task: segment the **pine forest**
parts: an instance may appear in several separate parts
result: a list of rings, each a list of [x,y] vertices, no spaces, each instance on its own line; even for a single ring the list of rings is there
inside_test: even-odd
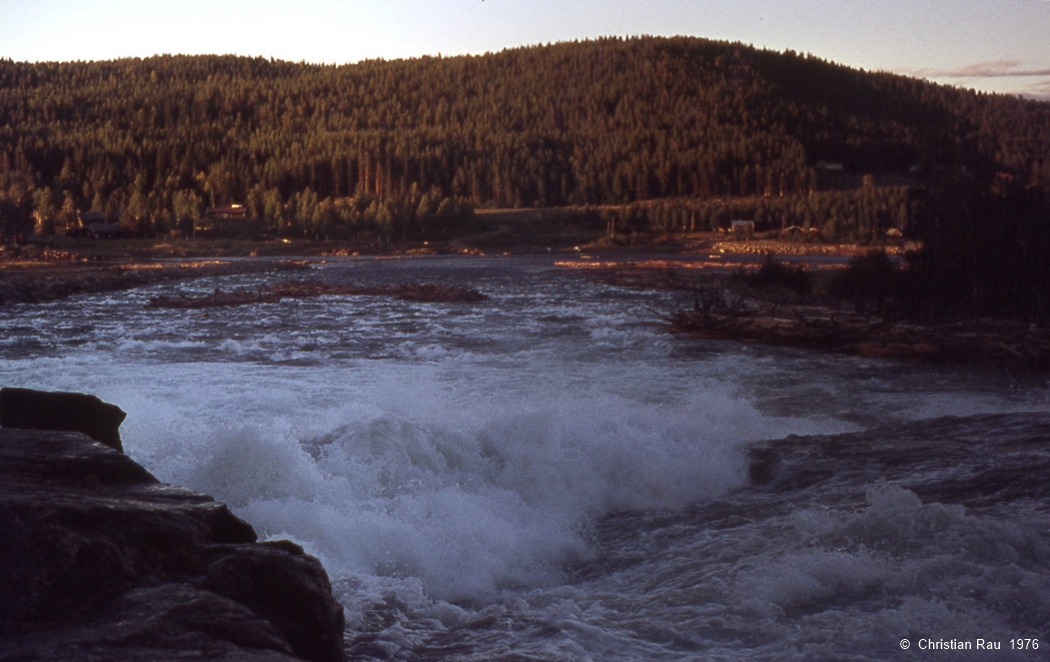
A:
[[[158,236],[194,226],[209,207],[243,205],[251,230],[258,236],[421,238],[446,235],[480,208],[577,207],[603,213],[611,233],[650,230],[673,232],[724,228],[733,218],[753,219],[758,229],[803,228],[832,240],[873,241],[892,229],[911,234],[934,222],[946,202],[929,199],[931,190],[988,193],[1050,191],[1050,103],[978,93],[899,76],[848,69],[808,55],[691,38],[642,38],[537,45],[480,56],[436,57],[327,66],[230,56],[164,56],[103,62],[41,63],[0,62],[0,233],[56,233],[73,227],[78,211],[109,214],[132,232]]]

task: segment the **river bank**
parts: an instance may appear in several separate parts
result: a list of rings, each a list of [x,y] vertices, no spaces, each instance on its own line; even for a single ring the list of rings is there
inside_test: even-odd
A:
[[[700,233],[676,238],[656,236],[629,246],[603,246],[600,241],[573,243],[588,238],[573,232],[554,233],[539,243],[530,238],[529,229],[513,225],[500,216],[494,216],[497,229],[446,241],[402,243],[291,240],[265,241],[200,239],[188,240],[117,239],[105,241],[56,237],[51,245],[0,246],[0,304],[43,303],[76,295],[128,289],[162,281],[280,270],[308,269],[310,258],[349,257],[408,257],[428,255],[485,255],[538,254],[576,258],[583,251],[595,251],[619,257],[652,253],[693,257],[714,251],[720,254],[845,255],[856,254],[857,247],[767,241],[745,242],[729,241],[718,233]]]
[[[892,308],[859,298],[848,300],[827,296],[827,282],[854,257],[870,247],[772,240],[735,241],[715,232],[686,237],[657,239],[633,246],[606,247],[595,243],[551,249],[555,267],[569,271],[585,271],[590,277],[615,286],[693,292],[694,306],[657,312],[671,332],[701,338],[789,346],[829,352],[930,362],[1002,364],[1040,370],[1050,369],[1050,329],[1012,320],[966,319],[922,323],[901,319]],[[309,270],[312,257],[359,256],[363,247],[337,242],[235,242],[231,241],[157,242],[137,240],[125,242],[98,242],[61,249],[32,247],[0,254],[0,304],[43,303],[76,295],[128,289],[165,281],[247,273]],[[814,278],[814,295],[801,297],[776,287],[752,287],[731,274],[759,267],[760,256],[777,256]],[[448,242],[437,245],[370,245],[374,257],[408,257],[431,254],[485,255],[477,245]],[[900,254],[915,247],[900,245],[887,247],[890,254]]]
[[[165,281],[237,274],[276,271],[296,271],[309,269],[309,261],[283,259],[235,260],[212,258],[177,260],[91,260],[73,255],[56,255],[45,253],[29,259],[0,261],[0,305],[45,303],[76,295],[125,290]]]
[[[733,271],[710,265],[693,268],[668,260],[650,260],[621,265],[605,263],[588,270],[590,276],[606,284],[632,288],[692,292],[693,306],[654,312],[671,332],[697,338],[784,346],[855,355],[938,363],[973,363],[1001,365],[1041,371],[1050,370],[1050,328],[1021,321],[985,318],[921,321],[905,318],[892,300],[879,300],[868,297],[841,298],[829,295],[836,272],[846,264],[818,265],[802,263],[796,268],[812,282],[812,293],[800,294],[779,283],[759,283],[740,269]]]

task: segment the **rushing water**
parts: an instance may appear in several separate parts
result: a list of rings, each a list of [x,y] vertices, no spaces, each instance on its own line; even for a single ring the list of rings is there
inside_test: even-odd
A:
[[[1035,659],[1050,652],[1050,395],[1046,378],[977,368],[933,367],[675,337],[656,324],[653,312],[680,303],[681,294],[634,291],[601,284],[537,258],[423,258],[397,261],[353,260],[322,265],[310,276],[337,283],[436,282],[474,286],[490,298],[478,303],[413,303],[367,296],[326,297],[203,311],[146,308],[149,296],[254,286],[290,279],[288,274],[236,276],[0,309],[0,377],[4,385],[92,392],[130,413],[122,429],[126,452],[162,479],[213,494],[268,537],[295,539],[324,562],[347,613],[349,658],[431,660],[927,659],[930,646],[998,641],[999,652],[953,650],[951,659]],[[1042,649],[1017,652],[1016,638],[1039,638]]]

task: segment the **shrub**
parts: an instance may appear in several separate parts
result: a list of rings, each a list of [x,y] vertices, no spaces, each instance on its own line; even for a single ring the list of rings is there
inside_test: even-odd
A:
[[[852,258],[846,269],[835,276],[828,285],[829,294],[842,298],[869,297],[867,298],[881,299],[897,295],[901,284],[901,271],[898,267],[883,250],[879,249]]]
[[[767,254],[765,261],[757,271],[751,273],[740,271],[735,274],[735,278],[743,281],[750,287],[759,287],[766,288],[781,287],[802,296],[810,294],[813,288],[812,277],[801,267],[793,267],[775,260],[772,254]]]

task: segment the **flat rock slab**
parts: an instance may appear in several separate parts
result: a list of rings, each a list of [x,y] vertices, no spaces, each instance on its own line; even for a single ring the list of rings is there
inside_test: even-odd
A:
[[[333,597],[328,577],[320,563],[291,542],[257,543],[253,528],[211,497],[162,483],[126,456],[79,433],[0,429],[0,656],[0,660],[173,660],[199,656],[228,660],[343,660],[343,610]]]

